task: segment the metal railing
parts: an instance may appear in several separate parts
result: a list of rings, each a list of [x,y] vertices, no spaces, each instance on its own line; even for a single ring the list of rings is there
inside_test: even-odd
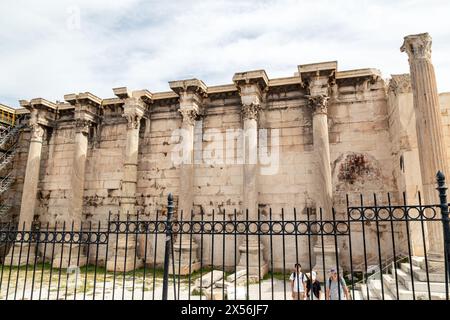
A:
[[[47,223],[35,222],[31,225],[3,224],[0,230],[0,299],[9,300],[25,299],[50,300],[56,299],[73,300],[121,300],[174,299],[178,300],[209,299],[229,300],[312,299],[344,300],[349,299],[449,299],[448,245],[450,240],[448,210],[444,180],[440,177],[438,186],[442,203],[435,205],[395,205],[390,202],[382,206],[376,197],[373,205],[347,206],[347,216],[338,220],[335,210],[327,215],[319,209],[319,216],[313,218],[309,210],[299,216],[296,209],[275,211],[269,210],[254,213],[241,210],[193,213],[174,212],[173,196],[169,195],[167,209],[150,217],[138,214],[110,214],[108,220],[81,224],[77,222]],[[415,223],[419,228],[425,224],[437,224],[443,227],[445,241],[441,271],[431,271],[411,254],[410,248],[424,242],[425,257],[429,245],[419,237],[411,238],[410,227]],[[368,269],[368,253],[376,255],[380,272],[368,282],[364,288],[358,289],[354,268],[363,261],[364,269]],[[386,272],[386,261],[401,254],[404,243],[395,237],[400,234],[407,238],[407,263],[403,264],[398,276],[393,277]],[[374,224],[374,230],[365,227],[369,222]],[[389,226],[380,233],[380,225]],[[345,273],[351,276],[343,281]]]

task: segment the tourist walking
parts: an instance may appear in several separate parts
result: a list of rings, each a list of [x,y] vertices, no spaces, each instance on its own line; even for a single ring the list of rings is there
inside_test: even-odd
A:
[[[330,277],[327,282],[326,295],[326,300],[350,300],[349,297],[349,291],[345,282],[345,281],[342,276],[338,276],[338,274],[336,268],[332,268],[330,271]]]
[[[295,300],[304,300],[305,296],[306,286],[306,280],[307,280],[304,274],[302,273],[300,264],[295,264],[294,269],[290,277],[292,295],[292,299]]]
[[[306,300],[320,300],[322,296],[321,288],[321,284],[320,283],[317,279],[317,275],[315,271],[314,270],[306,274],[307,279],[306,282]]]

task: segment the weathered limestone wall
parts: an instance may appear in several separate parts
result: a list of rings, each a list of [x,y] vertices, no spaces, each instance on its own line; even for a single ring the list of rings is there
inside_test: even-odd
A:
[[[377,194],[379,203],[386,203],[388,191],[394,204],[401,201],[401,192],[406,191],[408,201],[416,198],[420,183],[414,112],[410,87],[399,89],[400,78],[395,75],[388,86],[374,69],[337,72],[330,85],[327,115],[333,190],[333,203],[338,219],[347,218],[345,195],[349,195],[350,204],[359,205],[359,194],[364,194],[365,204],[373,204],[373,193]],[[259,129],[268,129],[269,137],[267,147],[269,153],[279,147],[279,157],[275,172],[264,174],[260,165],[257,170],[257,197],[262,220],[267,218],[272,207],[272,219],[280,220],[283,207],[286,220],[293,219],[293,208],[297,208],[297,219],[307,219],[306,209],[312,213],[311,219],[319,218],[316,206],[322,188],[318,184],[319,165],[313,142],[313,117],[304,85],[295,77],[272,80],[262,94],[257,123]],[[245,196],[244,167],[237,162],[237,140],[231,145],[229,140],[222,140],[222,148],[211,153],[209,148],[216,142],[216,137],[226,138],[226,131],[234,133],[243,128],[242,99],[235,85],[227,85],[204,97],[194,125],[194,159],[192,195],[194,220],[211,219],[212,209],[217,220],[232,220],[237,209],[237,220],[246,218],[241,209]],[[165,219],[167,194],[174,193],[177,215],[181,185],[180,166],[173,163],[173,149],[180,141],[176,131],[182,127],[183,118],[179,111],[180,104],[178,94],[168,92],[154,94],[140,123],[135,207],[141,219]],[[89,131],[83,202],[83,219],[86,224],[100,222],[106,226],[109,212],[118,213],[121,207],[127,132],[127,120],[123,116],[124,99],[105,99],[98,108],[99,119]],[[43,140],[40,176],[38,188],[36,214],[42,223],[70,221],[71,181],[75,136],[73,105],[59,103],[55,107],[59,112],[54,123],[50,123]],[[22,133],[20,152],[15,161],[17,181],[9,195],[16,204],[15,213],[19,212],[30,134],[26,130]],[[363,263],[362,226],[352,224],[353,264]],[[376,225],[372,223],[364,228],[370,263],[377,254]],[[155,237],[147,237],[147,259],[151,263],[156,249],[156,263],[162,263],[164,243],[161,236],[155,249]],[[450,94],[441,96],[447,144],[450,148]],[[296,260],[296,237],[285,237],[286,265],[290,268]],[[389,256],[392,249],[389,225],[379,225],[383,255]],[[282,237],[274,240],[272,249],[275,268],[279,270],[283,267]],[[300,263],[309,264],[308,237],[300,236],[297,240]],[[226,242],[225,266],[234,266],[234,240],[230,237]],[[339,244],[342,266],[348,266],[348,239],[341,239]],[[211,238],[204,237],[202,258],[206,264],[211,262]],[[222,265],[222,242],[216,241],[214,263]],[[138,256],[144,257],[145,236],[138,238]],[[263,239],[265,261],[269,261],[270,250],[269,239]],[[400,241],[404,241],[404,229],[395,229]],[[279,132],[279,141],[272,141],[270,135]],[[190,219],[190,212],[184,212],[183,219]],[[95,256],[95,249],[89,253],[92,260]],[[193,239],[199,244],[200,236]],[[260,140],[259,149],[264,148]]]
[[[126,124],[125,119],[118,118],[118,123],[114,123],[110,124],[106,123],[102,125],[98,147],[89,146],[87,157],[85,181],[84,206],[84,214],[89,220],[96,221],[107,221],[109,213],[116,214],[120,211],[120,195],[121,181],[123,177],[123,156],[125,151],[126,135]]]
[[[60,127],[53,131],[48,142],[43,144],[42,152],[40,176],[40,182],[38,186],[37,205],[36,212],[41,222],[53,224],[57,221],[61,223],[67,219],[71,193],[70,178],[72,167],[72,163],[74,140],[74,131],[72,125],[66,125]],[[69,223],[67,227],[71,228]]]

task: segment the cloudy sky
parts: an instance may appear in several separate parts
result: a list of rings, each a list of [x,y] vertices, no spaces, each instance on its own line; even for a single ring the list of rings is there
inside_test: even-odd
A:
[[[299,64],[337,60],[339,70],[371,67],[380,69],[386,78],[393,74],[409,72],[406,54],[399,51],[404,35],[425,32],[429,32],[433,38],[433,57],[440,92],[450,91],[450,0],[402,0],[390,1],[362,0],[316,1],[290,0],[198,0],[161,1],[125,0],[117,1],[103,0],[41,1],[0,0],[0,102],[16,107],[19,99],[45,98],[51,100],[63,100],[64,94],[89,91],[103,98],[113,97],[112,87],[126,86],[132,89],[148,89],[153,92],[169,90],[168,81],[196,77],[211,85],[230,83],[234,72],[265,68],[270,78],[292,76]]]

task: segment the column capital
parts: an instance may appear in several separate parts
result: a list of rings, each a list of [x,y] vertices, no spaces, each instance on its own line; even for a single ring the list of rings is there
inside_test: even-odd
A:
[[[423,34],[409,35],[404,38],[404,42],[400,49],[402,53],[403,52],[407,53],[410,61],[415,60],[422,59],[431,60],[431,55],[432,51],[431,47],[432,43],[432,37],[427,33],[421,33]]]
[[[199,116],[199,112],[197,108],[181,108],[178,110],[182,116],[183,120],[183,123],[193,126],[195,123],[195,122]]]
[[[31,141],[43,142],[42,141],[42,139],[44,134],[44,130],[39,120],[39,111],[36,109],[31,109],[30,116],[29,125],[31,129]]]
[[[315,96],[308,96],[309,107],[310,107],[313,113],[313,116],[320,114],[324,114],[327,115],[327,113],[329,97],[325,95],[319,95]]]
[[[389,85],[388,90],[393,92],[395,95],[400,94],[407,93],[411,93],[412,91],[411,78],[410,74],[402,74],[398,75],[391,75],[391,80],[389,81]]]
[[[207,88],[205,84],[200,80],[196,79],[190,79],[186,80],[172,81],[168,83],[174,92],[178,94],[179,98],[179,102],[180,106],[178,111],[181,115],[183,120],[183,124],[186,124],[190,126],[194,125],[195,121],[203,112],[203,99],[207,97]]]
[[[244,121],[247,120],[256,120],[258,116],[258,112],[259,112],[261,108],[260,104],[255,103],[251,103],[249,104],[243,104],[242,106],[241,115],[242,113],[242,118]]]
[[[84,119],[75,119],[75,132],[77,133],[81,133],[85,135],[88,135],[89,133],[89,129],[92,123],[91,121]]]
[[[145,111],[145,107],[144,102],[139,99],[135,98],[131,97],[133,98],[127,98],[123,106],[123,112],[122,116],[127,119],[128,125],[128,129],[138,129],[139,127],[140,121],[144,115]]]
[[[39,124],[37,123],[35,123],[30,125],[31,129],[31,141],[42,142],[44,131],[43,127]]]

